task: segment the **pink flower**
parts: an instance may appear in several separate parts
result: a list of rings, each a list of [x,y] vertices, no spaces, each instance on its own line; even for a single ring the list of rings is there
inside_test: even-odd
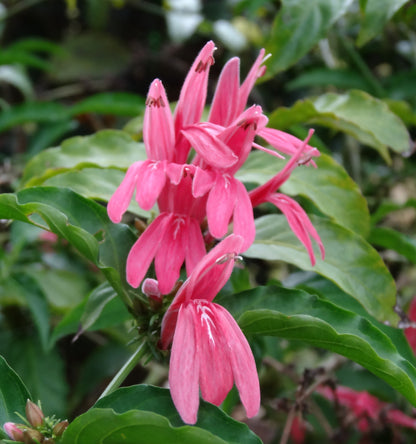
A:
[[[350,409],[358,421],[358,428],[363,432],[369,431],[371,427],[371,422],[379,422],[381,417],[385,417],[388,423],[392,423],[404,427],[416,429],[416,418],[410,417],[397,409],[393,409],[390,404],[381,401],[377,398],[364,391],[356,391],[347,387],[338,386],[335,391],[326,386],[318,388],[318,392],[329,400],[336,401]]]
[[[233,262],[241,247],[243,240],[240,236],[230,235],[221,242],[203,258],[180,289],[166,313],[162,322],[161,347],[165,349],[172,343],[169,377],[170,388],[173,401],[184,422],[191,424],[196,422],[199,403],[199,388],[203,399],[218,406],[222,403],[235,382],[248,417],[256,416],[260,403],[260,392],[258,378],[254,359],[249,344],[234,319],[223,307],[211,302],[230,276],[233,266]]]

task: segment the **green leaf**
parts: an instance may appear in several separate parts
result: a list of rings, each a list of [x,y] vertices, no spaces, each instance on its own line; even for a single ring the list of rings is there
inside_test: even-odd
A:
[[[49,331],[50,315],[49,310],[45,296],[35,279],[33,279],[29,274],[21,274],[15,277],[21,288],[38,332],[41,345],[44,351],[45,349],[46,351],[49,338]]]
[[[1,335],[0,350],[1,354],[5,356],[9,362],[25,383],[32,395],[31,398],[34,401],[41,400],[42,406],[46,415],[50,415],[54,414],[60,417],[66,417],[66,399],[68,392],[63,361],[56,349],[50,350],[46,353],[34,336],[32,330],[26,331],[22,328],[19,332],[5,332]]]
[[[145,160],[146,156],[143,144],[135,142],[131,137],[124,132],[115,130],[104,130],[93,134],[95,135],[85,137],[79,136],[68,139],[62,143],[61,147],[45,150],[31,160],[27,165],[23,173],[22,184],[26,186],[40,185],[47,179],[53,176],[72,170],[79,170],[90,167],[126,169],[134,162],[140,160]]]
[[[270,126],[281,129],[285,129],[296,123],[318,124],[344,132],[354,137],[360,142],[377,150],[385,160],[389,161],[388,147],[401,154],[406,154],[410,148],[410,137],[404,124],[388,107],[385,103],[362,91],[353,90],[343,94],[328,93],[313,99],[308,99],[296,102],[291,108],[280,108],[273,113],[270,119]]]
[[[107,396],[101,399],[95,404],[94,408],[111,408],[118,413],[123,413],[135,409],[142,411],[151,412],[164,416],[173,427],[179,427],[184,425],[171,399],[170,391],[167,389],[146,385],[137,385],[119,389]],[[246,425],[238,422],[228,416],[220,409],[215,406],[204,401],[201,401],[198,413],[198,420],[195,426],[210,432],[228,443],[243,444],[257,444],[262,442],[259,439],[254,433],[250,431]]]
[[[105,305],[96,321],[86,328],[83,329],[83,331],[87,330],[92,331],[102,330],[119,325],[130,319],[131,321],[131,315],[127,310],[120,298],[114,298]],[[54,329],[50,337],[50,342],[49,347],[52,347],[56,341],[65,336],[70,335],[79,334],[80,330],[81,319],[84,313],[89,296],[88,294],[83,301],[65,315],[61,321],[57,325]]]
[[[349,176],[342,166],[337,163],[328,155],[323,154],[315,160],[318,168],[300,166],[293,171],[288,181],[283,184],[280,190],[289,195],[300,195],[309,199],[326,215],[330,217],[340,225],[366,237],[369,231],[370,221],[367,203],[358,186]],[[271,158],[268,154],[261,151],[253,151],[236,175],[241,181],[262,184],[271,178],[281,169],[287,161],[275,158]]]
[[[381,33],[384,26],[402,6],[410,0],[366,0],[365,12],[357,42],[360,47],[376,36]]]
[[[30,398],[30,394],[19,377],[2,356],[0,356],[0,424],[2,425],[6,422],[20,422],[21,420],[15,412],[25,415],[25,409],[26,401]]]
[[[54,53],[58,53],[62,52],[61,46],[52,42],[52,41],[40,38],[26,38],[17,41],[12,44],[8,46],[8,49],[19,50],[34,52]]]
[[[102,93],[93,95],[79,102],[71,107],[70,111],[71,115],[76,115],[86,113],[95,113],[124,116],[135,116],[143,112],[145,104],[145,99],[142,97],[134,94],[123,92],[114,92],[110,93]]]
[[[110,409],[93,409],[76,418],[67,428],[62,439],[62,444],[132,444],[158,444],[162,443],[177,444],[225,444],[225,441],[206,431],[195,427],[187,426],[180,428],[175,428],[171,426],[166,418],[151,412],[132,410],[119,415]]]
[[[353,0],[309,0],[306,2],[303,0],[282,0],[282,7],[275,19],[271,33],[271,37],[266,45],[266,51],[273,54],[273,56],[268,64],[268,71],[267,76],[271,76],[287,68],[292,65],[309,51],[318,41],[324,37],[332,25],[341,17],[345,14]]]
[[[390,249],[395,251],[402,255],[415,265],[416,263],[416,239],[410,237],[393,229],[386,227],[374,227],[371,231],[368,240],[371,243],[383,248]]]
[[[377,252],[360,236],[328,220],[311,216],[311,220],[321,238],[326,250],[325,261],[316,254],[317,261],[314,267],[310,264],[309,257],[304,247],[291,231],[286,220],[283,215],[269,215],[256,219],[256,238],[254,243],[244,255],[248,257],[269,260],[282,260],[295,265],[304,270],[310,270],[322,275],[333,282],[348,294],[355,298],[368,312],[378,319],[387,320],[393,324],[397,322],[397,316],[393,311],[396,293],[395,284],[393,279]]]
[[[291,290],[280,287],[260,287],[243,293],[222,298],[221,302],[239,319],[239,324],[246,335],[270,335],[300,341],[338,353],[360,364],[382,379],[406,397],[412,404],[416,405],[416,360],[401,330],[386,326],[369,316],[363,317],[353,312],[300,290]]]
[[[23,49],[10,47],[12,48],[1,49],[3,50],[0,53],[0,65],[18,64],[47,71],[50,70],[51,66],[49,62],[34,54]]]
[[[131,287],[125,282],[125,263],[128,252],[136,239],[134,235],[126,225],[120,224],[113,224],[108,218],[106,209],[100,205],[75,193],[68,189],[48,187],[33,187],[20,191],[16,195],[6,194],[0,195],[0,218],[9,219],[15,219],[34,224],[50,230],[67,240],[87,258],[100,268],[119,295],[127,305],[131,304]]]
[[[0,132],[4,131],[14,126],[35,122],[36,123],[55,123],[70,119],[68,113],[64,106],[58,103],[50,102],[27,102],[20,105],[14,106],[3,111],[0,116]]]
[[[315,68],[304,72],[286,84],[286,89],[290,91],[301,88],[320,87],[326,88],[330,85],[336,88],[345,89],[351,89],[372,90],[365,78],[359,73],[353,70],[341,69]]]
[[[126,172],[116,169],[86,168],[79,170],[73,170],[52,176],[41,184],[45,186],[64,187],[69,188],[82,196],[101,201],[108,202],[111,197],[124,178]],[[128,211],[146,218],[149,218],[149,212],[140,208],[135,199],[132,199],[128,209]]]

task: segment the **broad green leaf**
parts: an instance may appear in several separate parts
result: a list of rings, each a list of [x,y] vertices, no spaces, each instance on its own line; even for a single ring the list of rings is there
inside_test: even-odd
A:
[[[369,230],[369,214],[366,201],[359,188],[349,176],[342,166],[338,164],[328,155],[322,154],[316,160],[317,168],[302,166],[295,169],[288,180],[280,189],[285,193],[291,195],[300,195],[308,198],[325,214],[330,217],[340,225],[350,229],[365,237]],[[276,159],[261,151],[253,151],[236,175],[241,181],[262,184],[275,175],[278,171],[282,169],[287,160]]]
[[[71,115],[76,115],[86,113],[95,113],[124,116],[135,116],[143,112],[145,103],[144,98],[130,93],[122,92],[114,92],[112,93],[102,93],[93,95],[79,102],[71,107],[70,110]]]
[[[291,290],[280,287],[271,286],[257,288],[243,293],[222,298],[221,302],[239,319],[239,324],[246,335],[270,335],[300,341],[338,353],[360,364],[382,379],[406,397],[412,404],[416,405],[416,360],[407,343],[402,331],[386,326],[369,316],[363,317],[353,312],[300,290]]]
[[[317,217],[311,217],[311,221],[320,236],[326,251],[325,260],[321,259],[318,252],[316,256],[316,264],[313,268],[310,262],[309,257],[304,247],[291,231],[284,215],[269,215],[256,219],[256,238],[253,244],[244,255],[248,257],[269,260],[282,260],[295,265],[304,270],[310,270],[322,275],[333,282],[348,294],[355,298],[368,312],[378,319],[390,321],[394,325],[397,321],[397,316],[393,310],[395,303],[396,290],[393,279],[377,252],[360,236],[328,220]]]
[[[108,202],[112,195],[120,184],[125,176],[125,172],[117,169],[87,168],[83,168],[80,170],[73,170],[52,176],[44,181],[42,185],[46,186],[63,187],[69,188],[78,193],[86,197],[101,201]],[[128,209],[128,211],[146,218],[149,218],[149,212],[140,208],[135,199],[132,199]]]
[[[37,69],[48,71],[51,67],[50,63],[46,61],[42,58],[24,49],[18,48],[9,47],[4,49],[0,52],[0,65],[18,64]]]
[[[70,170],[79,170],[90,167],[125,169],[136,161],[146,159],[145,155],[144,144],[136,142],[128,135],[124,132],[115,130],[103,130],[91,136],[79,136],[68,139],[62,143],[62,146],[45,150],[30,161],[27,165],[23,173],[22,184],[26,186],[40,185],[47,179],[58,174],[61,174]]]
[[[279,108],[271,115],[270,126],[281,129],[285,129],[296,123],[317,124],[338,130],[349,134],[362,143],[376,149],[387,162],[389,159],[388,146],[397,153],[406,154],[410,148],[410,139],[406,128],[402,121],[391,111],[385,103],[362,91],[352,90],[345,94],[327,93],[314,99],[309,99],[298,101],[290,108]]]
[[[123,413],[135,409],[142,411],[151,412],[164,416],[173,427],[179,427],[184,425],[172,401],[169,389],[160,388],[148,385],[137,385],[119,389],[107,396],[101,399],[95,404],[94,408],[112,408],[116,413]],[[257,444],[261,442],[257,436],[249,430],[247,426],[234,420],[228,416],[220,409],[215,406],[204,401],[201,401],[198,413],[198,420],[195,426],[210,432],[228,443],[243,444]]]
[[[360,31],[357,42],[360,47],[376,36],[381,33],[384,26],[390,19],[403,5],[410,0],[366,0],[365,11]]]
[[[58,53],[62,52],[61,46],[49,40],[44,39],[40,38],[25,38],[20,40],[19,40],[8,46],[8,49],[21,50],[33,52],[54,53]]]
[[[406,208],[412,208],[416,209],[416,199],[410,197],[405,203],[401,204],[387,200],[383,200],[379,207],[377,208],[375,212],[371,214],[371,223],[374,225],[380,221],[386,216],[390,213],[396,211]]]
[[[127,226],[122,224],[113,224],[108,218],[105,208],[93,201],[85,198],[65,188],[42,187],[33,187],[21,191],[16,194],[4,194],[0,196],[0,218],[9,219],[15,219],[34,224],[50,230],[67,240],[85,256],[102,270],[113,287],[126,304],[130,306],[131,300],[130,296],[131,288],[125,281],[125,263],[128,252],[135,240],[135,236]]]
[[[2,356],[0,356],[0,424],[2,425],[6,422],[21,422],[20,418],[14,413],[17,412],[24,415],[26,402],[30,397],[30,394],[19,377]]]
[[[273,56],[268,64],[268,71],[267,76],[271,76],[287,68],[292,65],[309,51],[318,41],[324,37],[332,25],[341,17],[345,14],[353,0],[309,0],[306,2],[303,0],[282,0],[282,7],[275,19],[269,40],[266,46],[267,52],[272,53]]]
[[[91,409],[74,420],[65,431],[62,440],[62,444],[145,444],[158,444],[162,443],[177,444],[224,444],[227,442],[207,431],[196,427],[186,426],[179,428],[172,427],[166,418],[154,413],[137,410],[131,410],[122,414],[115,413],[112,409]]]
[[[416,263],[416,238],[412,238],[391,228],[385,227],[374,227],[371,231],[368,240],[371,243],[383,248],[390,249],[395,251],[402,255],[415,265]]]
[[[17,105],[2,111],[0,115],[0,132],[4,131],[14,126],[20,125],[33,122],[40,123],[55,123],[70,119],[68,113],[64,106],[58,103],[52,102],[27,102],[20,105]]]

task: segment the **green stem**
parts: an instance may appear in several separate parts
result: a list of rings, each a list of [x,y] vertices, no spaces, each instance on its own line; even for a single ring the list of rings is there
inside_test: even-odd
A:
[[[139,347],[123,366],[108,385],[99,398],[100,399],[105,396],[106,396],[115,391],[119,387],[143,356],[146,351],[146,345],[144,340]]]

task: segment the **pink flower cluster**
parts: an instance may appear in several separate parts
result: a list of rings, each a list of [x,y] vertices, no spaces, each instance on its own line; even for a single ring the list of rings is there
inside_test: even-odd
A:
[[[235,257],[249,248],[255,237],[253,207],[269,201],[277,206],[286,217],[291,228],[306,248],[314,265],[315,261],[311,238],[318,243],[323,258],[325,248],[306,214],[297,202],[277,191],[298,165],[312,163],[319,152],[308,144],[312,131],[305,141],[266,126],[268,121],[260,106],[254,105],[246,109],[248,97],[256,81],[264,72],[265,50],[261,51],[244,81],[240,83],[239,58],[230,59],[221,72],[207,121],[201,121],[206,102],[208,78],[215,48],[211,40],[202,49],[196,58],[185,80],[174,113],[171,112],[165,89],[159,79],[153,80],[147,97],[143,128],[143,137],[148,159],[132,164],[107,206],[110,220],[119,223],[134,194],[139,206],[148,211],[157,203],[160,213],[137,240],[127,257],[126,276],[130,285],[137,288],[145,277],[153,260],[157,282],[145,282],[144,291],[149,290],[153,298],[171,292],[179,278],[181,267],[185,263],[188,279],[180,289],[163,319],[161,344],[166,349],[172,342],[172,350],[169,377],[173,401],[185,422],[192,423],[196,421],[200,389],[204,399],[219,406],[235,381],[248,416],[253,416],[259,408],[259,387],[254,360],[247,342],[231,315],[212,301],[231,275]],[[281,158],[276,149],[291,157],[285,167],[266,183],[249,192],[235,176],[254,146]],[[232,222],[232,233],[207,254],[207,246],[229,234]],[[266,149],[254,141],[258,135],[275,149]]]

